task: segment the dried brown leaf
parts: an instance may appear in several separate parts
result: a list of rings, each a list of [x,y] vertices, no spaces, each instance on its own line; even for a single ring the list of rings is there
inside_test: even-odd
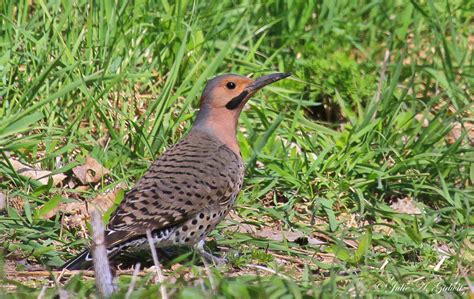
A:
[[[425,128],[429,126],[429,119],[423,114],[417,114],[416,116],[415,114],[415,119],[423,125],[421,126]]]
[[[465,130],[467,134],[467,137],[471,145],[474,145],[474,124],[472,123],[466,122],[462,124],[458,122],[456,122],[452,127],[450,132],[447,137],[447,139],[448,143],[452,144],[456,142],[462,135]],[[463,144],[465,143],[463,140]]]
[[[468,239],[470,238],[465,238],[463,241],[463,243],[461,249],[460,256],[462,259],[463,260],[472,265],[474,262],[474,243],[473,243]]]
[[[0,193],[0,211],[1,213],[4,209],[5,210],[7,202],[6,202],[7,200],[6,195],[1,192]]]
[[[417,207],[416,203],[409,197],[403,197],[405,198],[401,198],[395,199],[395,201],[391,204],[391,208],[397,212],[400,213],[404,214],[417,215],[421,214],[421,210]]]
[[[83,201],[78,201],[65,203],[61,203],[54,209],[48,213],[43,216],[47,219],[54,217],[57,211],[61,211],[66,214],[75,215],[84,220],[90,218],[90,213],[92,209],[96,209],[102,213],[105,213],[113,204],[118,193],[120,189],[118,188],[111,192],[105,194],[101,194],[91,200]]]
[[[23,198],[22,198],[18,196],[13,196],[15,197],[9,197],[8,200],[8,206],[10,206],[20,212],[22,212],[24,207],[24,202]]]
[[[14,159],[10,158],[9,160],[11,164],[16,171],[19,175],[33,179],[39,182],[44,185],[47,185],[50,177],[51,177],[55,186],[62,182],[66,177],[63,173],[52,175],[50,171],[36,169],[29,166],[25,165],[18,161]]]
[[[110,173],[110,171],[101,165],[98,161],[93,158],[88,156],[86,159],[85,164],[73,168],[72,170],[76,177],[80,180],[82,184],[95,183],[99,182],[104,176]]]
[[[310,236],[306,235],[299,231],[284,231],[276,230],[273,228],[263,228],[255,231],[252,235],[256,237],[263,238],[276,241],[282,241],[286,240],[290,242],[295,242],[302,245],[307,245],[305,244],[314,245],[318,245],[325,244],[325,242]]]

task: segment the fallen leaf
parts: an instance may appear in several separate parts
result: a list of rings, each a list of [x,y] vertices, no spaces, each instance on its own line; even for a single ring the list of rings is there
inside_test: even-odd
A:
[[[251,226],[247,224],[243,225],[239,225],[239,232],[247,233],[255,237],[267,239],[280,242],[284,240],[297,243],[301,245],[317,245],[326,244],[326,243],[310,236],[305,236],[302,232],[296,231],[297,232],[291,231],[281,231],[271,228],[255,229]]]
[[[415,114],[415,119],[423,125],[421,126],[425,128],[429,126],[429,119],[423,114],[417,114],[416,116]]]
[[[104,213],[111,207],[112,207],[116,197],[118,193],[121,189],[118,188],[113,191],[105,194],[101,194],[88,203],[89,205],[98,210],[103,214]]]
[[[465,238],[464,238],[462,246],[459,255],[462,259],[464,261],[468,264],[471,264],[471,266],[474,262],[474,243],[472,243],[467,237]]]
[[[22,212],[24,207],[24,201],[21,197],[17,196],[13,196],[15,197],[9,197],[8,200],[8,206],[11,207],[20,212]]]
[[[101,180],[102,177],[110,173],[110,171],[104,167],[98,162],[93,158],[88,156],[86,159],[85,164],[73,168],[72,170],[76,177],[80,180],[82,184],[95,183]]]
[[[19,175],[33,179],[39,182],[44,185],[47,185],[50,177],[51,177],[55,186],[62,182],[66,177],[63,173],[52,175],[50,171],[36,169],[29,166],[25,165],[15,159],[9,158],[10,163]]]
[[[344,239],[343,242],[348,246],[354,249],[358,248],[359,242],[355,240],[348,239]]]
[[[281,241],[286,240],[290,242],[294,242],[303,245],[309,244],[310,245],[317,245],[326,244],[326,243],[310,236],[308,236],[299,231],[283,231],[275,230],[271,228],[264,228],[256,231],[253,235],[256,237],[264,238],[276,241]]]
[[[93,199],[84,201],[77,201],[65,203],[61,203],[55,208],[43,216],[45,219],[49,219],[55,216],[58,211],[60,211],[66,214],[75,215],[80,216],[80,218],[85,220],[89,218],[90,216],[91,209],[97,209],[103,215],[113,204],[118,193],[122,189],[118,188],[113,191],[105,194],[101,194]]]
[[[0,193],[0,211],[1,213],[4,209],[5,211],[6,205],[6,195],[1,192]]]
[[[246,233],[255,237],[268,239],[276,241],[281,241],[286,240],[290,242],[294,242],[303,245],[316,245],[327,244],[327,242],[323,241],[312,236],[306,235],[299,231],[283,231],[277,227],[270,227],[260,228],[250,223],[246,223],[244,219],[234,212],[229,212],[229,218],[235,220],[237,224],[229,227],[228,230],[234,232]]]
[[[399,213],[413,215],[417,215],[421,214],[421,210],[417,207],[414,201],[409,197],[403,197],[405,198],[401,198],[395,199],[391,206],[392,209]]]
[[[266,194],[263,199],[262,202],[265,206],[275,206],[274,202],[276,199],[276,203],[286,203],[288,202],[288,198],[281,192],[277,190],[272,190]]]
[[[469,122],[465,122],[462,124],[458,122],[454,123],[449,134],[448,133],[447,140],[449,144],[451,144],[455,143],[462,135],[465,130],[467,134],[467,138],[471,145],[474,145],[474,124]],[[465,141],[463,139],[462,144],[465,144]]]

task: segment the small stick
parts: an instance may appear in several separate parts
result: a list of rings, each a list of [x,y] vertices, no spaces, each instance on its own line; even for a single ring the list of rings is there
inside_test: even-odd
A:
[[[214,295],[216,294],[216,290],[217,290],[216,284],[212,273],[208,264],[204,257],[201,255],[200,255],[206,271],[207,275],[208,276],[212,291],[213,291]]]
[[[46,292],[47,288],[47,286],[45,285],[43,285],[41,290],[37,298],[38,299],[44,299],[45,297]]]
[[[380,266],[380,270],[382,273],[387,265],[388,265],[389,261],[390,260],[386,259],[385,260],[381,267]]]
[[[435,266],[433,270],[435,271],[439,271],[441,267],[445,261],[447,258],[448,260],[448,256],[444,255],[442,255],[440,260]]]
[[[59,283],[59,279],[57,278],[55,274],[51,273],[51,275],[53,279],[54,285],[56,286],[57,294],[60,299],[67,299],[71,298],[71,297],[68,291],[62,288],[61,284]]]
[[[155,246],[153,240],[150,229],[147,229],[146,232],[147,237],[151,251],[156,271],[157,278],[159,283],[160,283],[160,290],[162,299],[168,299],[168,295],[164,283],[164,277],[162,273]]]
[[[290,280],[293,279],[284,274],[278,272],[270,268],[259,265],[251,264],[247,264],[246,267],[251,268],[258,269],[274,274],[286,279]]]
[[[94,210],[91,214],[92,221],[93,235],[93,244],[91,248],[92,252],[94,267],[95,274],[96,278],[96,284],[100,294],[104,298],[108,298],[116,291],[117,287],[114,285],[113,278],[110,268],[109,263],[107,256],[107,250],[105,246],[104,235],[104,226],[102,220],[102,218],[98,212],[99,211]]]
[[[71,297],[68,291],[62,288],[59,288],[58,291],[58,295],[60,299],[67,299],[71,298]]]
[[[466,283],[468,288],[469,288],[471,294],[474,294],[474,286],[471,282],[467,275],[467,273],[463,267],[458,264],[461,272],[461,274],[465,280]]]
[[[129,286],[128,290],[126,294],[125,299],[129,299],[133,291],[140,269],[140,263],[137,263],[135,266],[133,274],[130,285]]]
[[[382,94],[382,90],[385,79],[387,67],[390,56],[390,52],[387,48],[384,55],[384,61],[383,59],[382,67],[380,73],[380,79],[375,97],[375,104],[377,104],[381,101],[380,100]],[[375,111],[371,119],[375,119],[376,114]]]

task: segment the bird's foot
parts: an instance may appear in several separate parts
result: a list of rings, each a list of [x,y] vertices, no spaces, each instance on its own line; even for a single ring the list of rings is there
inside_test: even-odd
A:
[[[225,258],[218,257],[208,252],[204,249],[204,241],[202,240],[195,245],[195,248],[197,251],[202,257],[206,261],[213,264],[217,266],[221,266],[227,264],[228,260]]]
[[[217,266],[221,266],[227,264],[228,262],[229,261],[225,258],[218,257],[210,253],[203,250],[204,251],[200,251],[199,253],[207,262],[212,263]]]

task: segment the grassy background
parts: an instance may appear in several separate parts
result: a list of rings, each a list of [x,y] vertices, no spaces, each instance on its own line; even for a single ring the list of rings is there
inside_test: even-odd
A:
[[[250,224],[280,232],[298,231],[325,244],[271,240],[239,231],[235,218],[225,221],[212,235],[217,246],[229,248],[230,252],[239,252],[229,270],[215,270],[211,277],[198,265],[185,265],[169,272],[168,290],[181,298],[217,296],[244,298],[327,296],[428,296],[454,285],[463,286],[447,292],[453,297],[465,295],[466,279],[473,279],[473,129],[473,2],[460,0],[446,1],[223,1],[211,4],[206,1],[15,1],[3,0],[0,5],[0,190],[8,199],[6,208],[0,212],[0,236],[3,264],[14,262],[17,271],[36,265],[53,269],[86,245],[75,229],[64,230],[60,211],[49,220],[41,216],[40,207],[94,197],[119,185],[130,188],[158,155],[188,132],[197,108],[198,99],[206,81],[217,74],[230,72],[256,76],[273,71],[292,71],[294,76],[258,93],[242,116],[238,137],[247,166],[246,184],[237,204],[236,214]],[[72,177],[71,169],[84,161],[90,155],[112,171],[109,178],[85,190],[66,187],[43,186],[16,173],[7,157],[15,157],[24,163]],[[0,278],[16,288],[0,288],[4,295],[21,298],[39,295],[42,282],[36,279],[16,280],[2,272]],[[76,277],[64,282],[63,288],[79,297],[94,294],[93,281]],[[132,295],[146,297],[159,292],[150,275],[140,278]],[[415,203],[422,213],[415,215],[399,213],[391,205],[402,198]],[[125,295],[131,276],[122,276],[118,298]],[[258,264],[278,274],[252,270],[247,264]],[[48,297],[58,292],[54,283],[45,291]]]

